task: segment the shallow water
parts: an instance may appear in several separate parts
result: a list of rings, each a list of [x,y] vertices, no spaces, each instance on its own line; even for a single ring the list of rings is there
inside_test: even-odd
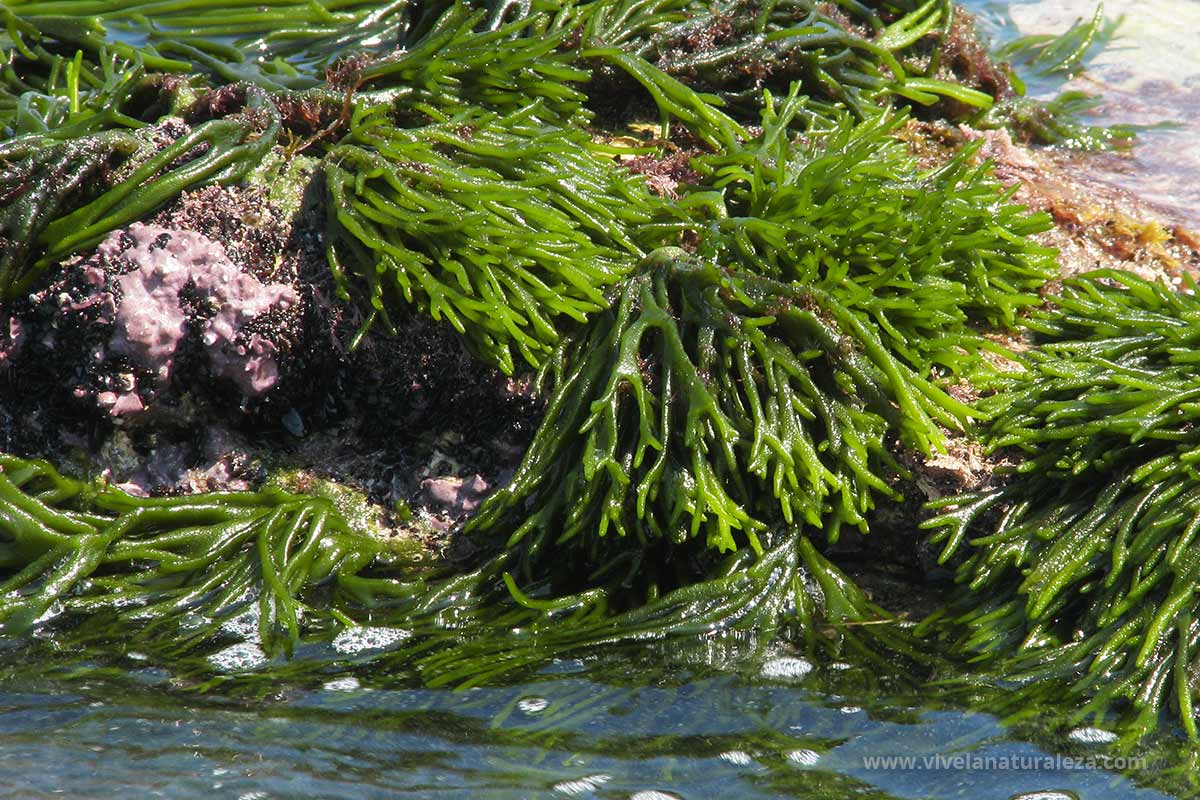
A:
[[[781,651],[734,668],[736,649],[703,642],[689,651],[614,650],[552,665],[511,685],[463,691],[433,690],[364,667],[280,680],[266,687],[248,680],[206,690],[149,663],[136,653],[121,655],[115,642],[107,652],[43,658],[8,649],[0,663],[0,798],[97,797],[239,798],[632,798],[636,800],[727,798],[889,798],[1067,800],[1139,800],[1198,796],[1185,775],[1166,774],[1181,763],[1169,748],[1121,752],[1104,729],[1038,716],[1016,722],[970,708],[980,704],[935,699],[929,691],[839,665],[815,665]],[[1111,180],[1141,192],[1196,225],[1200,219],[1200,0],[1108,0],[1110,14],[1129,13],[1121,38],[1075,83],[1110,97],[1098,121],[1148,123],[1174,119],[1178,129],[1145,131],[1124,167],[1112,169]],[[1091,0],[1004,3],[976,0],[971,3],[995,37],[1063,30],[1077,17],[1091,12]],[[256,667],[261,655],[244,648],[212,663],[226,671]],[[1129,755],[1144,760],[1130,767],[1120,760]]]
[[[267,692],[233,684],[205,693],[132,656],[103,665],[93,661],[56,660],[48,674],[33,675],[11,664],[0,679],[0,797],[98,797],[118,790],[122,796],[258,800],[298,797],[345,798],[628,798],[652,800],[715,798],[1024,798],[1028,800],[1154,800],[1171,797],[1116,774],[1065,760],[1118,758],[1106,730],[1080,727],[1048,746],[987,714],[934,706],[927,696],[845,665],[820,666],[781,652],[732,673],[711,667],[737,649],[736,643],[675,652],[647,658],[645,651],[613,651],[553,664],[515,685],[456,691],[409,687],[370,673],[274,683]],[[1162,765],[1154,762],[1132,773],[1135,779],[1152,778]]]
[[[1107,19],[1123,18],[1111,43],[1092,57],[1085,71],[1065,86],[1055,82],[1031,80],[1030,94],[1047,98],[1062,88],[1100,95],[1104,101],[1096,110],[1094,123],[1143,126],[1130,153],[1120,158],[1104,159],[1099,170],[1104,179],[1162,207],[1170,219],[1200,229],[1200,0],[1106,0],[1104,7]],[[1008,41],[1017,36],[1063,32],[1080,18],[1090,18],[1098,0],[969,0],[964,4],[977,14],[993,41]]]

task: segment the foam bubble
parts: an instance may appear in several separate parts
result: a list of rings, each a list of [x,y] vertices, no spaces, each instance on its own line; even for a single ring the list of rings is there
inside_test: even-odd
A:
[[[538,714],[545,710],[549,705],[549,701],[545,698],[539,697],[531,697],[520,700],[517,704],[517,709],[528,715],[533,715]]]
[[[814,665],[806,659],[794,657],[778,657],[766,661],[763,665],[761,673],[764,677],[774,679],[801,679],[810,673]]]
[[[1075,742],[1087,744],[1107,744],[1115,741],[1119,738],[1116,733],[1093,727],[1083,727],[1072,730],[1068,735],[1069,739]]]
[[[799,766],[808,767],[815,766],[820,759],[820,754],[814,750],[808,749],[800,749],[787,753],[786,758],[791,762]]]
[[[241,613],[222,622],[220,628],[223,633],[240,639],[247,640],[253,638],[257,635],[259,620],[259,607],[254,604]]]
[[[380,650],[387,649],[410,638],[412,633],[404,629],[385,627],[355,626],[341,631],[332,641],[333,648],[339,653],[352,655],[370,650]]]
[[[593,792],[612,778],[607,774],[597,774],[578,779],[561,782],[553,786],[554,791],[571,796],[577,796]]]

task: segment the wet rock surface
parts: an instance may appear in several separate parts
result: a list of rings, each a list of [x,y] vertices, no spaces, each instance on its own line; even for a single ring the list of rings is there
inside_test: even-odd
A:
[[[397,336],[373,329],[352,352],[348,344],[364,322],[355,305],[335,298],[321,239],[324,215],[309,177],[301,172],[292,187],[210,186],[192,191],[144,222],[112,232],[96,249],[66,261],[44,288],[0,313],[0,450],[50,458],[75,474],[101,477],[137,496],[256,488],[277,471],[296,472],[297,480],[330,481],[352,487],[373,502],[388,524],[410,528],[438,551],[488,492],[512,475],[541,407],[527,376],[512,378],[479,365],[450,328],[420,317],[397,320]]]

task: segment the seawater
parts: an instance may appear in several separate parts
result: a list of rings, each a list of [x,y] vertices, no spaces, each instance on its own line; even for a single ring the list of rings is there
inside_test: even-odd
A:
[[[504,685],[456,691],[424,688],[417,680],[364,667],[253,682],[253,669],[223,686],[198,686],[114,645],[89,658],[8,652],[0,676],[0,798],[141,797],[265,800],[269,798],[589,798],[671,800],[800,798],[804,800],[992,798],[1030,800],[1167,800],[1177,796],[1148,787],[1178,763],[1161,751],[1130,755],[1103,726],[1067,729],[1054,713],[1034,725],[1009,723],[874,668],[814,663],[779,649],[740,659],[735,656],[747,642],[709,642],[656,647],[612,648],[553,663]],[[29,662],[49,665],[30,672]]]
[[[1161,207],[1170,220],[1200,230],[1200,0],[1104,0],[1105,18],[1120,21],[1114,38],[1106,48],[1095,50],[1082,73],[1065,84],[1030,77],[1030,94],[1046,98],[1063,89],[1084,92],[1102,99],[1092,118],[1097,124],[1130,124],[1141,129],[1131,152],[1098,162],[1095,169],[1103,179]],[[983,29],[995,41],[1009,41],[1018,36],[1063,32],[1078,20],[1091,18],[1099,0],[967,0],[964,4],[977,15]]]

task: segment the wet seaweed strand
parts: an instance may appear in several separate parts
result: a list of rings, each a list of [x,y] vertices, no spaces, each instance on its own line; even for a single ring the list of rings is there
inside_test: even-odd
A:
[[[941,512],[926,524],[944,546],[943,560],[960,557],[959,580],[968,588],[954,622],[967,630],[961,642],[1007,676],[1036,680],[1032,693],[1061,692],[1084,701],[1082,716],[1126,710],[1133,737],[1152,731],[1164,713],[1197,739],[1195,673],[1200,657],[1200,621],[1195,592],[1200,573],[1196,534],[1200,527],[1200,446],[1195,421],[1200,412],[1196,359],[1200,299],[1124,273],[1106,270],[1070,280],[1051,309],[1036,314],[1026,323],[1036,334],[1040,347],[1021,356],[1021,370],[993,375],[995,394],[982,405],[993,417],[987,437],[990,448],[1020,452],[1019,464],[1007,485],[990,492],[945,499],[934,506]]]

